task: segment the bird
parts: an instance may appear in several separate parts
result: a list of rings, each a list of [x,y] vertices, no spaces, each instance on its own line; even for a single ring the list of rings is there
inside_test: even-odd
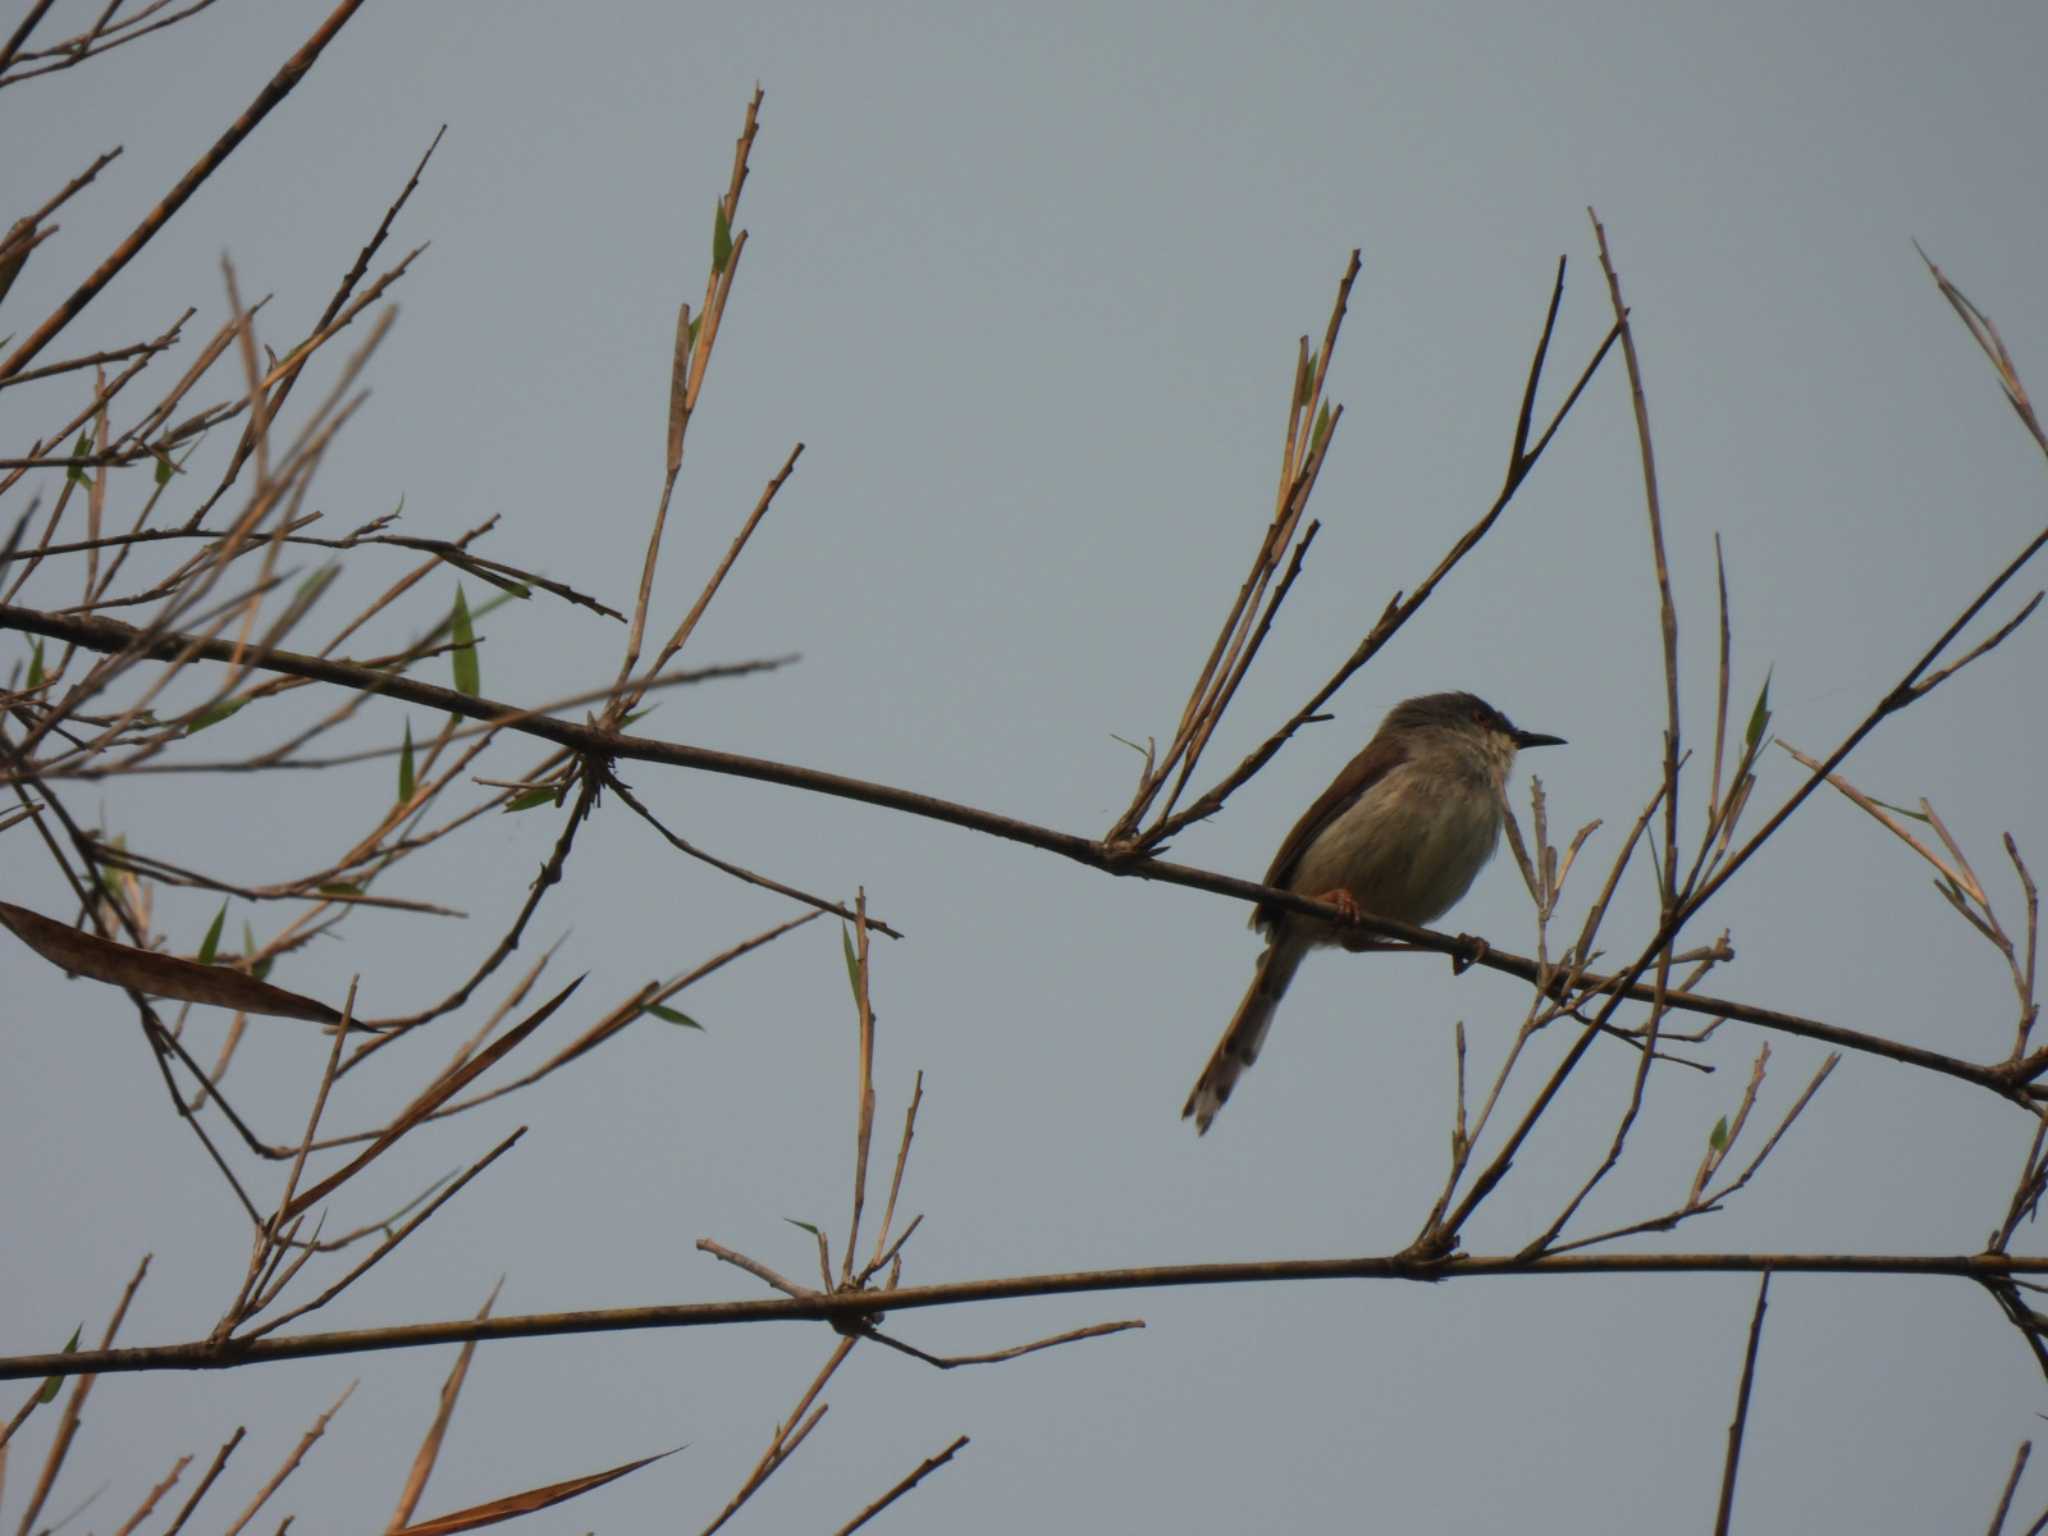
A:
[[[1390,710],[1371,739],[1293,826],[1276,854],[1263,883],[1334,904],[1347,911],[1425,926],[1458,902],[1496,850],[1502,824],[1506,780],[1520,749],[1564,743],[1562,738],[1518,729],[1496,708],[1469,692],[1442,692],[1407,699]],[[1385,945],[1356,930],[1261,903],[1250,920],[1267,938],[1250,985],[1187,1101],[1182,1113],[1205,1135],[1244,1071],[1255,1062],[1286,990],[1310,950],[1334,944],[1361,950]]]

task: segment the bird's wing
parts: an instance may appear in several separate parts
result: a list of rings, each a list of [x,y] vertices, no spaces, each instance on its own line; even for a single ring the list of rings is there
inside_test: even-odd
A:
[[[1305,852],[1318,836],[1384,777],[1409,759],[1405,748],[1376,736],[1338,775],[1295,824],[1277,852],[1263,882],[1269,886],[1288,887],[1294,870]],[[1260,920],[1270,920],[1279,916],[1262,908],[1258,915]]]

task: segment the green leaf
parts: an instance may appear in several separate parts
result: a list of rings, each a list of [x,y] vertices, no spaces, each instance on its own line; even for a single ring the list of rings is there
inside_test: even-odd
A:
[[[398,770],[398,797],[401,804],[409,802],[415,792],[416,780],[414,746],[408,718],[405,728]]]
[[[228,902],[224,899],[204,938],[197,957],[199,964],[209,965],[214,963],[223,926]]]
[[[1312,395],[1318,364],[1319,352],[1309,354],[1303,366],[1298,379],[1296,405],[1305,407]]]
[[[321,884],[315,888],[320,894],[347,896],[362,894],[362,885],[356,882],[336,881]]]
[[[860,966],[852,940],[850,930],[842,923],[842,946],[849,982],[857,1006],[861,995],[860,976]]]
[[[243,957],[256,955],[258,947],[249,924],[245,921],[243,925],[244,943]],[[274,957],[266,957],[256,961],[251,969],[251,974],[260,980],[265,979],[271,970]]]
[[[247,699],[231,699],[218,702],[205,708],[186,725],[184,735],[189,736],[195,734],[234,715],[241,710],[248,701]]]
[[[26,685],[28,689],[32,690],[40,686],[45,677],[42,642],[39,637],[31,640],[31,656]]]
[[[340,573],[340,565],[331,562],[317,570],[302,581],[297,589],[294,600],[294,604],[308,604],[325,590]]]
[[[656,1004],[648,1004],[642,1011],[672,1024],[700,1031],[704,1031],[704,1026],[688,1016],[665,1006]]]
[[[540,806],[559,803],[561,796],[555,787],[542,786],[522,793],[507,803],[504,810],[507,814],[529,810]]]
[[[168,485],[175,472],[174,466],[168,455],[160,452],[154,456],[154,482],[159,488]]]
[[[1332,422],[1332,414],[1328,403],[1326,400],[1320,409],[1311,442],[1311,452],[1319,450],[1330,429]]]
[[[462,586],[458,582],[458,591],[451,623],[451,637],[455,647],[452,653],[453,688],[466,696],[475,697],[480,693],[480,673],[471,618]]]
[[[1932,826],[1932,818],[1925,813],[1882,801],[1874,796],[1870,796],[1872,802],[1894,813]]]
[[[815,1237],[819,1237],[823,1235],[818,1227],[810,1223],[792,1218],[783,1218],[786,1222],[811,1234]]]
[[[47,1377],[37,1395],[37,1403],[46,1404],[54,1401],[60,1389],[62,1378],[56,1375]],[[80,1329],[75,1328],[73,1334],[61,1352],[67,1356],[77,1352],[80,1340]]]
[[[118,903],[122,895],[120,872],[104,864],[99,864],[97,868],[97,877],[100,888],[110,899]],[[115,851],[125,851],[125,833],[112,838],[110,845]]]
[[[701,316],[693,316],[689,324],[689,335],[691,343],[694,346],[698,333]]]
[[[1773,669],[1767,669],[1767,675],[1749,720],[1745,736],[1745,753],[1752,757],[1759,751],[1771,717],[1768,701],[1769,690]]]
[[[517,598],[530,598],[531,593],[529,589],[517,583],[508,582],[496,594],[480,606],[473,610],[472,619],[479,620],[486,616],[497,608]]]
[[[1727,1117],[1724,1115],[1718,1119],[1710,1134],[1709,1141],[1710,1148],[1716,1152],[1725,1151],[1729,1143],[1729,1129]]]
[[[728,218],[721,199],[715,208],[714,235],[712,257],[712,271],[714,276],[723,274],[730,259],[733,241]],[[695,327],[693,322],[692,337],[694,342]]]
[[[73,457],[85,457],[93,452],[93,436],[89,428],[82,433],[73,451]],[[67,469],[67,480],[82,487],[90,487],[91,481],[86,469],[74,465]]]

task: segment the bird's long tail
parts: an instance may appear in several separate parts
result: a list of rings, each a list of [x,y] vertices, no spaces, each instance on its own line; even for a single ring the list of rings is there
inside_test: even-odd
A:
[[[1294,940],[1280,940],[1270,945],[1262,954],[1247,992],[1197,1082],[1183,1110],[1183,1119],[1193,1118],[1198,1134],[1206,1134],[1212,1121],[1228,1099],[1242,1073],[1256,1061],[1276,1011],[1308,948]]]

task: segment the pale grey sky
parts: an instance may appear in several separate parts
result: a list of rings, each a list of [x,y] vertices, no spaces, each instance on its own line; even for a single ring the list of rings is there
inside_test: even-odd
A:
[[[627,607],[659,483],[674,305],[697,298],[747,94],[768,93],[740,221],[751,234],[674,510],[657,627],[677,614],[795,441],[806,454],[691,646],[699,662],[801,650],[795,669],[666,697],[649,732],[874,778],[1090,834],[1110,824],[1136,766],[1118,737],[1165,736],[1269,511],[1295,337],[1321,331],[1349,250],[1365,261],[1330,384],[1347,411],[1313,507],[1326,526],[1209,764],[1220,772],[1311,691],[1493,496],[1557,255],[1571,264],[1545,401],[1554,403],[1610,320],[1585,209],[1606,222],[1642,347],[1680,613],[1690,827],[1700,820],[1714,672],[1713,536],[1725,542],[1742,708],[1770,666],[1778,736],[1825,752],[2040,524],[2044,467],[1910,245],[1915,238],[1996,321],[2034,388],[2048,391],[2048,217],[2039,194],[2048,17],[2027,5],[590,6],[369,5],[295,94],[70,332],[63,355],[220,317],[223,250],[277,345],[300,336],[442,122],[450,131],[386,249],[431,241],[314,501],[342,529],[404,503],[407,532],[447,537],[498,514],[492,550]],[[1454,1020],[1490,1064],[1521,1014],[1516,984],[1411,957],[1319,957],[1303,972],[1260,1065],[1203,1142],[1176,1115],[1257,954],[1241,907],[847,803],[638,764],[624,777],[686,836],[801,886],[869,901],[910,937],[876,947],[883,1125],[924,1069],[907,1282],[1207,1259],[1384,1253],[1411,1239],[1445,1171]],[[1143,1316],[1147,1330],[951,1374],[862,1347],[828,1392],[833,1412],[733,1529],[830,1530],[959,1432],[974,1440],[877,1529],[1681,1530],[1710,1526],[1754,1282],[1715,1277],[1242,1287],[904,1314],[896,1331],[930,1350],[985,1350],[1098,1320]],[[502,1312],[753,1296],[759,1286],[693,1250],[705,1235],[800,1273],[811,1250],[785,1216],[844,1230],[854,1039],[837,934],[817,924],[687,996],[703,1036],[647,1026],[534,1093],[439,1131],[330,1218],[352,1227],[528,1122],[528,1140],[322,1319],[333,1328],[466,1315],[503,1274]],[[1173,856],[1252,877],[1307,802],[1401,696],[1466,687],[1570,745],[1534,759],[1562,832],[1603,817],[1565,902],[1572,928],[1658,773],[1663,692],[1636,446],[1623,373],[1610,365],[1495,533],[1317,726]],[[8,1354],[96,1330],[143,1247],[157,1255],[123,1338],[165,1343],[205,1332],[241,1275],[246,1234],[118,1004],[3,942]],[[1744,1530],[1981,1528],[2043,1401],[2041,1372],[1987,1297],[1962,1282],[1787,1277],[1774,1285],[1737,1512]],[[687,1442],[687,1452],[530,1524],[552,1530],[702,1528],[831,1346],[820,1326],[511,1342],[481,1351],[425,1514]],[[1816,798],[1700,919],[1739,950],[1717,991],[1986,1060],[2010,1043],[2010,984],[1901,848],[1839,798]],[[1974,1251],[1999,1219],[2032,1124],[1981,1092],[1854,1056],[1732,1208],[1646,1249]],[[25,333],[213,140],[327,8],[223,3],[162,37],[0,94],[0,185],[18,213],[116,142],[127,147],[7,298],[0,333]],[[338,1531],[386,1517],[451,1350],[100,1382],[73,1485],[112,1484],[83,1524],[103,1530],[184,1452],[250,1426],[233,1505],[352,1378],[363,1383],[271,1514]],[[1930,796],[2013,916],[2000,832],[2048,869],[2039,787],[2042,635],[2032,627],[1868,742],[1848,772],[1894,804]],[[593,824],[523,953],[566,937],[552,976],[591,972],[574,1024],[790,912],[664,850],[614,805]],[[395,1013],[446,987],[515,907],[559,825],[534,812],[405,871],[401,892],[471,911],[431,933],[372,914],[291,967],[291,986]],[[71,789],[73,802],[164,857],[266,881],[331,848],[390,785],[380,764],[330,775]],[[1714,1118],[1735,1108],[1760,1035],[1729,1024],[1706,1051],[1718,1072],[1653,1074],[1648,1120],[1578,1231],[1653,1213],[1682,1195]],[[1465,1236],[1472,1252],[1511,1251],[1541,1229],[1605,1148],[1632,1066],[1599,1051]],[[589,614],[539,602],[485,622],[484,690],[534,703],[609,681],[621,635]],[[259,1020],[233,1080],[280,1137],[298,1127],[326,1042],[301,1025]],[[1503,858],[1445,924],[1531,949],[1528,901]],[[61,909],[51,872],[18,829],[0,860],[0,899]],[[1822,1053],[1777,1039],[1759,1113],[1774,1124]],[[0,394],[8,444],[76,407],[77,389]],[[1650,884],[1633,875],[1605,940],[1621,956],[1653,926]],[[213,904],[165,896],[159,924],[189,952]],[[333,611],[404,567],[365,555]],[[251,750],[273,731],[240,717],[204,740]],[[1798,780],[1774,751],[1757,794],[1768,811]],[[368,710],[365,741],[395,738],[409,712]],[[69,3],[38,34],[78,31],[96,7]]]

